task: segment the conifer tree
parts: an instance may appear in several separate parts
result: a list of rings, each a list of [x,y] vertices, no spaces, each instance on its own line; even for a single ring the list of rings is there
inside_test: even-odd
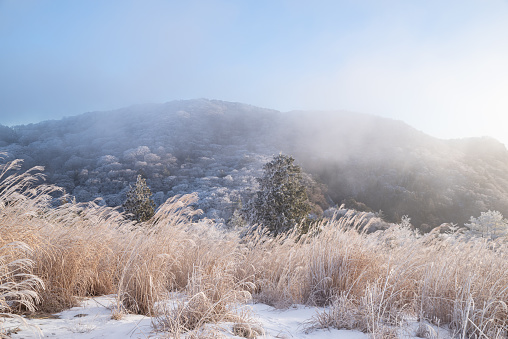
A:
[[[302,179],[301,168],[294,164],[294,158],[290,156],[280,154],[274,158],[263,166],[264,172],[262,178],[257,178],[260,187],[249,207],[250,222],[261,224],[268,229],[271,234],[275,235],[288,230],[298,224],[303,225],[306,221],[311,208],[307,195],[305,186],[302,183]]]
[[[151,198],[152,194],[150,188],[147,186],[146,181],[141,175],[138,175],[136,183],[134,187],[130,185],[130,189],[127,193],[127,200],[124,202],[123,207],[125,212],[131,220],[136,220],[142,222],[149,220],[153,216],[155,212],[155,203]]]
[[[472,236],[480,237],[490,239],[495,239],[499,237],[506,237],[508,234],[508,220],[504,218],[502,214],[498,211],[493,211],[489,210],[488,212],[481,212],[481,216],[477,218],[473,217],[470,218],[470,223],[466,223],[465,226],[469,229],[468,234]]]

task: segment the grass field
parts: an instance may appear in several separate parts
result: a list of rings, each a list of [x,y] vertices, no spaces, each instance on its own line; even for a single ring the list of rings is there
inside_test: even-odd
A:
[[[187,195],[168,200],[150,221],[137,224],[125,219],[114,209],[93,204],[78,204],[69,199],[56,207],[51,196],[58,188],[46,185],[33,186],[40,178],[39,169],[19,174],[19,161],[0,166],[0,312],[7,315],[56,312],[76,305],[76,298],[114,294],[118,297],[111,317],[121,318],[126,312],[155,316],[158,330],[177,336],[183,332],[197,331],[205,324],[225,321],[243,324],[251,322],[250,314],[239,306],[251,299],[281,308],[296,304],[329,306],[314,319],[312,326],[357,329],[379,338],[396,337],[396,330],[413,318],[422,322],[421,336],[432,337],[423,325],[425,321],[441,326],[447,325],[454,336],[464,338],[506,338],[508,334],[508,247],[501,239],[489,242],[477,239],[467,239],[459,234],[441,234],[435,231],[422,236],[415,233],[404,223],[372,234],[357,231],[362,215],[346,214],[342,219],[318,223],[308,234],[300,237],[294,232],[273,238],[258,230],[223,230],[210,221],[193,222],[194,211],[190,206],[198,196]],[[185,296],[179,304],[170,307],[163,302],[175,291]]]

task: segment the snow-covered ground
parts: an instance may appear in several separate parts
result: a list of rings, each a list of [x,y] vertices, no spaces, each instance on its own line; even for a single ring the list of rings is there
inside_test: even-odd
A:
[[[279,310],[264,304],[253,304],[251,306],[256,316],[256,320],[260,323],[265,331],[265,338],[314,338],[333,339],[331,338],[365,339],[369,338],[368,335],[358,331],[340,330],[333,329],[329,330],[316,330],[308,333],[304,330],[309,326],[309,322],[316,313],[316,308],[302,306],[298,306],[283,310]]]
[[[115,304],[114,296],[102,296],[83,301],[81,305],[54,315],[54,317],[50,317],[31,319],[26,319],[27,325],[34,327],[30,329],[19,320],[10,318],[2,318],[4,330],[10,331],[13,338],[21,339],[38,338],[75,338],[84,339],[107,338],[115,339],[126,338],[169,338],[168,334],[155,332],[152,325],[152,318],[138,315],[125,315],[119,320],[112,320],[112,310]],[[314,339],[320,338],[325,339],[365,339],[370,338],[367,334],[357,331],[329,329],[306,331],[309,327],[309,322],[319,309],[302,306],[297,306],[283,310],[279,310],[264,304],[254,304],[247,306],[252,308],[254,321],[260,324],[266,333],[259,338],[291,338]],[[219,324],[225,337],[241,338],[232,334],[232,324]],[[408,326],[401,336],[405,338],[414,338],[414,326]],[[444,339],[449,337],[444,330],[433,329],[436,330],[435,337]],[[36,326],[42,333],[37,333]]]

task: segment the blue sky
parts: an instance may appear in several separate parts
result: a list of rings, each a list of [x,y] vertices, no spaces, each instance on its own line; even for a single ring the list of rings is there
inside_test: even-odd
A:
[[[206,98],[241,102],[286,111],[297,109],[351,110],[402,120],[431,135],[446,138],[490,135],[508,144],[508,21],[508,1],[504,0],[344,1],[225,0],[221,1],[37,0],[0,0],[0,123],[8,125],[55,119],[88,111],[113,109],[138,103],[163,102],[179,99]]]

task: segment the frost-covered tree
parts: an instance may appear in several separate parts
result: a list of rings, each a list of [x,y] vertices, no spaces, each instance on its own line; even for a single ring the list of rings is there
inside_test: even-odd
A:
[[[260,188],[251,202],[248,207],[247,213],[251,222],[261,224],[268,229],[270,233],[275,235],[288,230],[298,224],[303,224],[306,220],[311,209],[306,192],[306,188],[302,183],[302,177],[301,168],[294,164],[294,157],[281,154],[274,157],[272,161],[266,163],[263,167],[264,172],[262,178],[257,178]]]
[[[470,223],[466,223],[465,225],[469,230],[469,235],[485,238],[495,239],[499,237],[503,237],[508,235],[508,220],[504,218],[502,214],[498,211],[493,211],[489,210],[488,212],[482,212],[479,218],[470,217]]]
[[[136,183],[134,186],[130,186],[130,189],[127,193],[127,199],[123,205],[124,210],[128,216],[132,220],[136,220],[142,222],[149,220],[153,216],[155,212],[155,206],[154,202],[151,198],[152,194],[150,189],[147,185],[145,179],[140,175],[138,175]]]
[[[17,138],[17,136],[15,132],[10,127],[0,124],[0,146],[5,146],[12,143],[16,142]]]

